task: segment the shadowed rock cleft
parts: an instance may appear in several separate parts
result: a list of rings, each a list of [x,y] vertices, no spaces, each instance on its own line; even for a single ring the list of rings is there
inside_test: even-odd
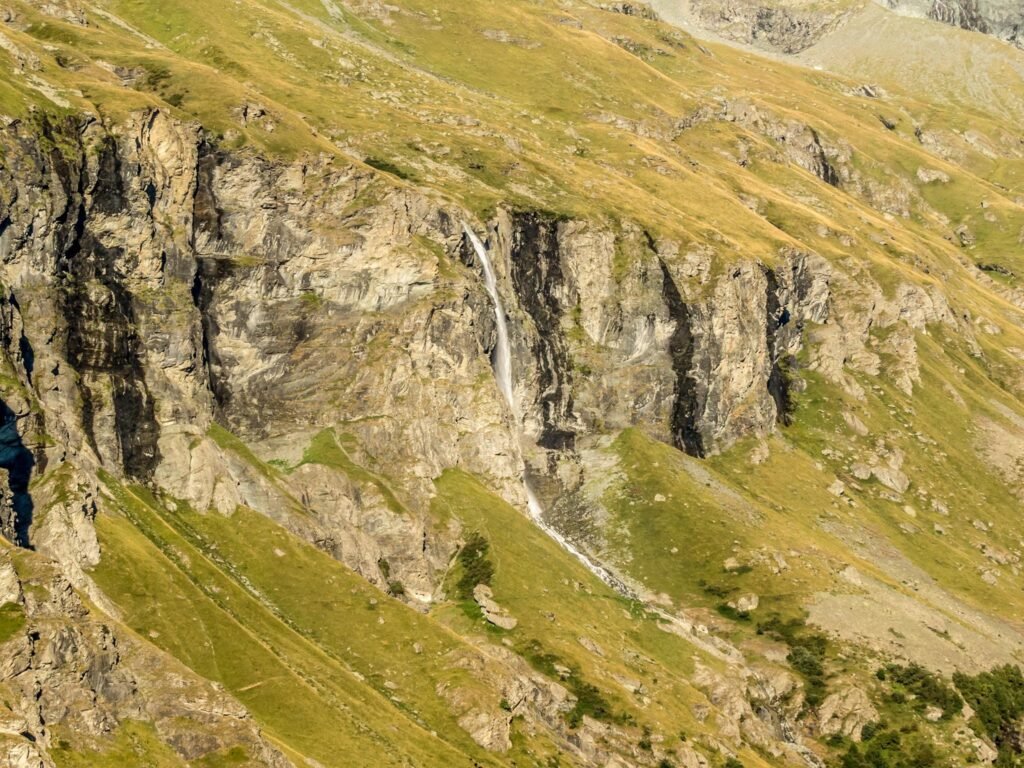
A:
[[[671,431],[674,444],[688,454],[699,457],[707,455],[703,440],[697,425],[697,384],[692,375],[694,359],[694,342],[691,329],[691,318],[689,309],[684,301],[667,265],[663,260],[659,260],[663,276],[663,297],[675,327],[669,342],[669,352],[675,377],[675,393],[671,419]]]
[[[538,405],[541,411],[543,427],[538,444],[550,450],[571,450],[575,442],[575,432],[566,426],[573,417],[573,384],[569,354],[560,323],[562,310],[558,296],[564,292],[565,282],[562,272],[558,241],[558,218],[538,211],[513,214],[511,256],[511,279],[520,305],[533,321],[537,332],[536,346],[532,351],[538,367]]]

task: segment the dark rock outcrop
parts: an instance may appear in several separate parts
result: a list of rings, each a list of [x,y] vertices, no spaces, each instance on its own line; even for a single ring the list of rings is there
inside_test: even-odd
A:
[[[558,219],[541,213],[513,213],[510,259],[511,281],[520,305],[532,321],[536,334],[531,355],[537,368],[538,406],[543,426],[538,443],[546,449],[561,450],[573,448],[574,432],[567,426],[573,415],[573,393],[572,366],[561,328],[561,318],[566,312],[559,297],[565,295],[565,284],[559,250]]]

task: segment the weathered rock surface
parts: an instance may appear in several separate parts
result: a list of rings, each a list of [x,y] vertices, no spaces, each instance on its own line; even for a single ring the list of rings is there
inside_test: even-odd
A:
[[[506,630],[512,630],[517,626],[518,622],[514,617],[510,615],[494,600],[492,591],[487,585],[479,584],[473,588],[473,597],[483,614],[485,620],[494,625]]]
[[[818,730],[822,735],[829,736],[838,734],[859,742],[864,725],[878,721],[878,712],[864,691],[856,687],[849,687],[828,695],[818,708]]]
[[[759,0],[690,0],[690,11],[700,23],[727,39],[789,54],[797,53],[809,47],[842,23],[849,10],[840,4],[813,4],[796,0],[776,0],[770,3]]]
[[[6,678],[30,701],[41,686],[56,692],[11,720],[37,737],[36,746],[16,744],[10,761],[45,761],[49,723],[64,723],[87,739],[129,718],[145,718],[188,761],[226,743],[174,725],[181,716],[213,729],[228,723],[254,751],[266,748],[235,701],[196,681],[130,634],[106,628],[75,590],[115,617],[87,573],[102,558],[93,524],[105,474],[150,487],[208,514],[232,515],[240,505],[259,511],[418,608],[427,609],[444,581],[460,531],[454,522],[438,524],[429,511],[436,476],[452,466],[484,478],[507,499],[523,505],[523,463],[543,496],[560,499],[550,516],[576,539],[601,545],[601,494],[616,468],[592,459],[596,441],[633,426],[700,458],[723,452],[744,438],[759,438],[756,465],[766,465],[789,446],[766,438],[792,418],[792,399],[809,371],[863,402],[871,379],[884,377],[909,397],[922,382],[917,345],[938,326],[956,333],[976,358],[983,354],[973,334],[998,332],[950,306],[938,278],[907,271],[887,282],[851,257],[827,259],[790,237],[758,259],[717,250],[722,240],[683,243],[656,237],[634,223],[501,206],[477,228],[490,247],[513,334],[515,408],[507,408],[487,365],[497,334],[474,254],[460,231],[471,214],[410,186],[388,186],[371,172],[325,155],[278,162],[216,144],[200,127],[151,109],[115,126],[84,118],[3,128],[0,213],[0,343],[6,398],[0,409],[0,533],[59,562],[59,599],[51,609],[34,604],[0,561],[0,594],[54,625],[18,640]],[[456,721],[484,750],[508,752],[517,715],[589,764],[616,765],[634,746],[636,733],[586,717],[572,733],[564,721],[574,696],[501,646],[457,659],[486,688],[438,686]],[[786,165],[801,182],[865,205],[863,216],[906,218],[929,209],[909,176],[867,173],[847,141],[746,99],[724,99],[690,119],[671,119],[675,136],[702,121],[749,137],[734,159]],[[732,666],[726,674],[699,665],[695,679],[715,708],[721,738],[735,748],[752,744],[770,756],[807,758],[800,745],[802,690],[782,669],[744,670],[740,652],[713,636],[701,645]],[[738,38],[798,51],[842,19],[738,3],[715,11]],[[876,479],[893,496],[914,491],[900,451],[881,440],[846,466],[855,479]],[[871,705],[854,691],[829,697],[818,713],[822,732],[858,737]],[[646,705],[654,684],[631,667],[603,678]],[[484,586],[473,593],[487,620],[509,632],[519,626]],[[247,102],[235,117],[269,131],[267,109]],[[743,614],[760,608],[758,595],[743,592],[731,605]],[[992,546],[980,550],[998,566],[1016,564],[1009,552]],[[685,765],[706,766],[707,758],[687,745],[676,755]],[[854,249],[856,240],[821,225],[819,235]],[[1002,452],[1004,474],[1015,471],[1020,452],[1013,445]],[[850,501],[856,484],[844,474],[831,490]],[[579,639],[595,658],[612,659],[612,648]],[[645,7],[616,2],[611,10],[651,18]],[[903,608],[912,598],[886,593],[876,604]],[[844,410],[850,431],[867,439],[868,426]],[[844,592],[815,611],[859,603]],[[720,492],[722,481],[694,471],[695,481]],[[943,183],[943,177],[916,167],[919,183]],[[520,44],[506,33],[490,33],[492,42]],[[741,560],[730,558],[725,569],[740,577]],[[266,763],[284,760],[267,747]],[[735,506],[754,507],[734,492]]]
[[[930,19],[962,28],[992,35],[1019,47],[1024,47],[1024,8],[1014,0],[875,0],[881,5],[904,15]]]

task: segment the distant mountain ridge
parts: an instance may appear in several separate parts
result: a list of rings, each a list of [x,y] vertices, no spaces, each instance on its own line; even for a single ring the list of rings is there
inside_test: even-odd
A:
[[[927,18],[965,29],[992,35],[1024,49],[1024,4],[1016,0],[876,0],[879,4],[903,15]]]
[[[806,0],[655,0],[650,5],[665,20],[676,23],[683,20],[729,40],[785,54],[797,54],[811,47],[871,5],[857,0],[828,0],[821,2]],[[873,0],[876,4],[901,16],[931,20],[970,31],[987,34],[1024,49],[1024,4],[1016,0]]]

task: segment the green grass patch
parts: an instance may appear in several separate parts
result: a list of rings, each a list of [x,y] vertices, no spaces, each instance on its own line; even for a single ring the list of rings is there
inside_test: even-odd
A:
[[[253,714],[268,733],[294,751],[331,765],[339,754],[351,756],[353,766],[448,765],[473,757],[487,766],[490,762],[455,722],[435,690],[441,684],[476,685],[464,673],[436,660],[459,645],[453,636],[431,627],[426,618],[384,595],[336,561],[256,513],[241,508],[233,517],[197,514],[181,503],[173,514],[141,489],[129,489],[107,478],[107,486],[124,517],[101,516],[97,522],[105,557],[92,576],[123,612],[127,623],[203,676],[224,684]],[[400,723],[403,736],[396,740],[391,728]],[[390,681],[398,686],[398,694],[384,684]]]
[[[24,608],[20,605],[13,603],[7,603],[0,607],[0,644],[16,636],[24,627],[26,623],[26,619]]]
[[[325,465],[342,471],[354,481],[372,485],[380,492],[386,504],[391,511],[400,515],[408,514],[408,511],[393,491],[385,478],[354,462],[343,444],[347,437],[354,442],[354,438],[346,435],[339,436],[333,429],[325,429],[315,435],[305,452],[301,463]]]
[[[121,723],[109,738],[95,748],[76,748],[66,740],[58,739],[56,745],[50,749],[50,754],[57,768],[122,768],[135,765],[139,768],[183,768],[187,763],[160,739],[152,724],[129,720]],[[212,755],[209,760],[197,761],[195,765],[207,768],[227,768],[231,763],[218,762]]]

